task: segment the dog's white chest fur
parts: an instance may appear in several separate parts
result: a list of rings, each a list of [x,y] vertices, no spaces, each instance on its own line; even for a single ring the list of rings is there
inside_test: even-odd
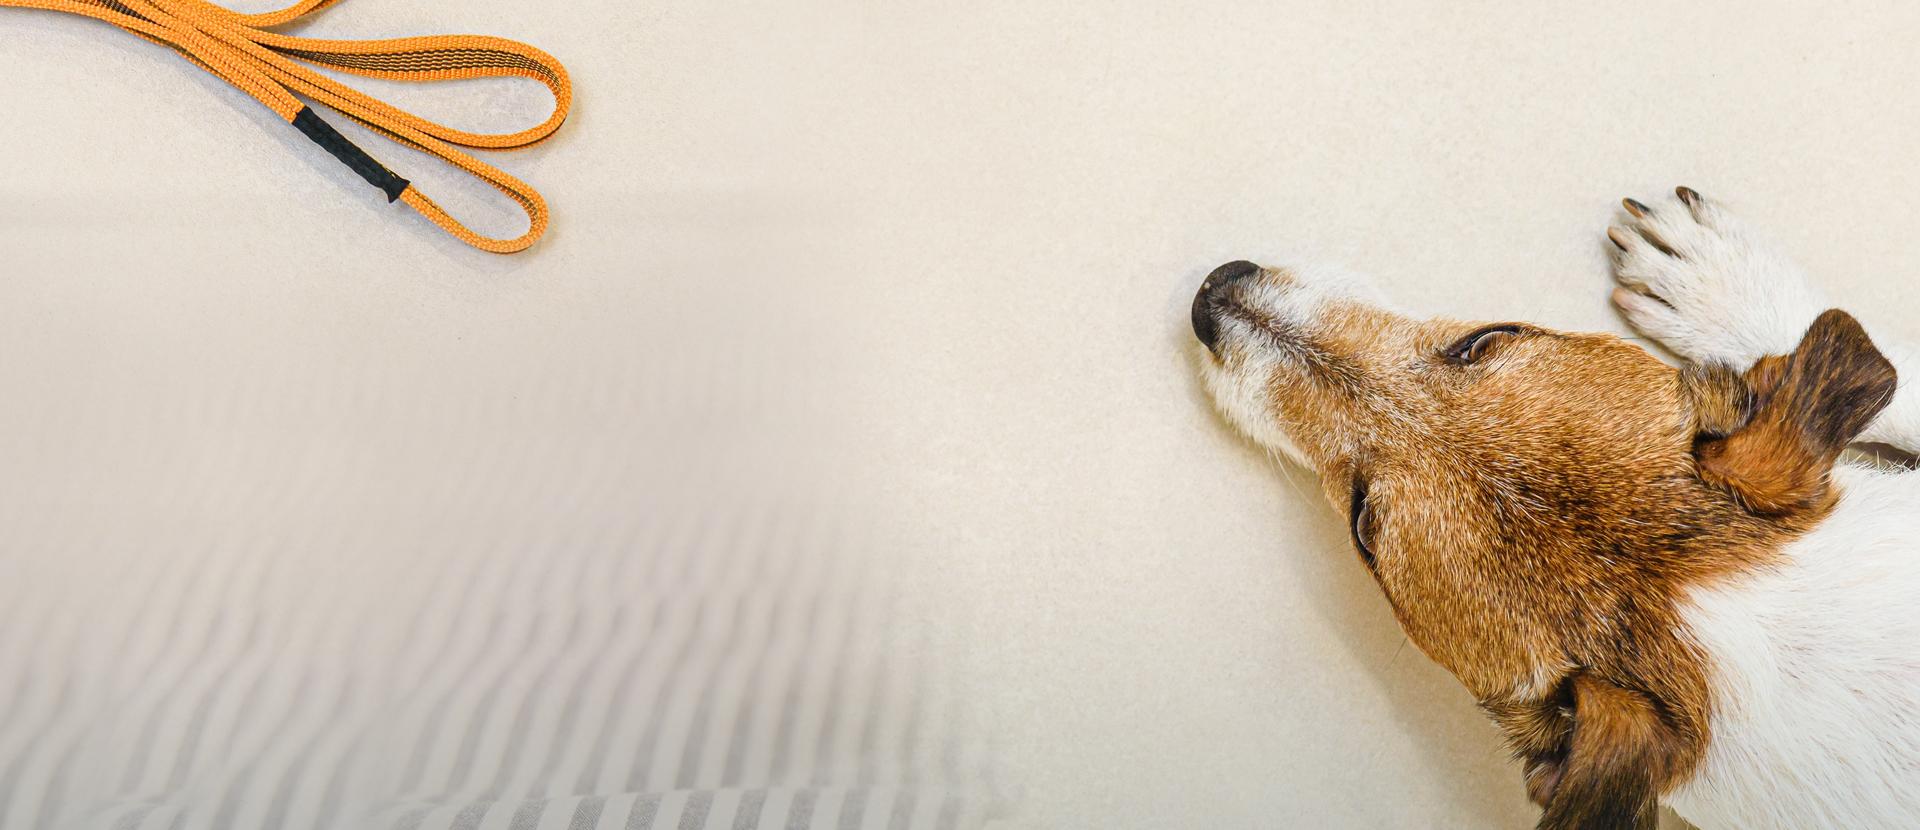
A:
[[[1779,568],[1694,592],[1684,618],[1694,638],[1710,657],[1714,709],[1711,742],[1695,777],[1668,798],[1676,811],[1707,830],[1835,827],[1856,828],[1908,828],[1920,826],[1920,474],[1891,475],[1843,465],[1833,475],[1843,495],[1835,511],[1817,529],[1790,545]]]

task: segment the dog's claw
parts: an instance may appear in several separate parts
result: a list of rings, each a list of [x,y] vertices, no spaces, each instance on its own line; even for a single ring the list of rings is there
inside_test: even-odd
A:
[[[1626,210],[1636,218],[1644,218],[1651,210],[1645,205],[1632,198],[1624,198],[1622,203]]]
[[[1607,235],[1609,239],[1616,247],[1622,251],[1627,251],[1629,248],[1629,240],[1626,231],[1616,227],[1609,227],[1607,231]]]
[[[1699,193],[1689,187],[1683,186],[1678,186],[1675,191],[1677,197],[1690,208],[1698,207],[1701,197]]]

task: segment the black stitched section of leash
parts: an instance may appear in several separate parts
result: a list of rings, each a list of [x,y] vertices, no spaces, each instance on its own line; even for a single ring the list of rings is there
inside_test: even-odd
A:
[[[367,181],[387,194],[390,203],[398,199],[402,192],[409,186],[409,181],[393,173],[336,130],[333,126],[321,118],[309,107],[303,107],[291,124]]]

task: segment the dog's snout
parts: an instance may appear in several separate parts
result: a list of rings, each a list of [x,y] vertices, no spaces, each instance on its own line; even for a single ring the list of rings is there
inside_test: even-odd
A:
[[[1214,307],[1214,297],[1227,286],[1259,273],[1261,268],[1255,263],[1243,260],[1236,260],[1217,267],[1206,277],[1195,297],[1192,308],[1192,324],[1197,338],[1210,350],[1215,350],[1219,334],[1219,329]]]

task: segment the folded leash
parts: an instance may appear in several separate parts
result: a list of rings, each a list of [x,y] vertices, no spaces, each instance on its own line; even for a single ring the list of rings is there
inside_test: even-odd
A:
[[[335,4],[341,0],[305,0],[273,12],[242,14],[203,0],[0,0],[0,6],[50,10],[96,18],[169,48],[260,101],[393,200],[403,202],[466,244],[493,253],[514,253],[528,248],[544,234],[549,220],[545,201],[531,186],[459,149],[515,150],[545,141],[565,120],[571,104],[571,84],[561,63],[541,50],[520,42],[487,36],[455,35],[357,41],[291,37],[270,30]],[[525,77],[543,83],[555,98],[554,110],[542,124],[514,133],[471,133],[427,120],[357,91],[303,64],[369,77],[418,82],[487,77]],[[340,134],[301,99],[340,113],[399,143],[429,153],[483,181],[514,199],[528,216],[529,228],[520,236],[502,240],[478,234],[451,216],[423,193]]]

